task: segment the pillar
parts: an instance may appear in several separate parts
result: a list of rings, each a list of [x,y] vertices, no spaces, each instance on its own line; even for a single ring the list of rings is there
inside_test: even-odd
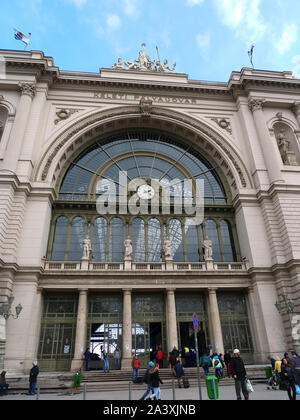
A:
[[[266,123],[265,118],[263,111],[264,101],[263,99],[257,99],[249,98],[249,107],[252,112],[257,132],[263,152],[264,158],[268,171],[269,179],[271,184],[277,182],[284,182],[283,179],[280,168],[282,163],[280,157],[278,148],[273,145]]]
[[[132,289],[124,289],[123,292],[123,316],[122,339],[122,356],[121,369],[126,370],[131,369],[132,351],[132,312],[131,305]]]
[[[79,293],[78,312],[77,317],[76,334],[74,356],[71,366],[71,370],[76,370],[82,367],[83,359],[83,354],[86,349],[86,344],[87,322],[87,289],[79,289]]]
[[[31,369],[33,360],[37,360],[38,344],[39,344],[40,326],[41,317],[42,299],[42,288],[37,287],[31,319],[31,328],[28,332],[29,337],[28,340],[24,363],[24,371],[26,372]]]
[[[166,319],[167,331],[167,340],[168,352],[170,352],[174,347],[175,345],[178,350],[178,338],[177,327],[176,312],[175,293],[175,289],[167,289],[167,293],[166,300],[167,300],[166,305],[167,310],[166,314],[167,320]]]
[[[33,98],[35,94],[35,83],[20,83],[19,88],[21,92],[21,96],[20,101],[18,105],[16,116],[12,130],[10,136],[8,143],[6,152],[3,164],[3,168],[11,171],[16,173],[18,161],[20,155],[24,137],[30,114],[32,102]]]
[[[208,290],[209,294],[209,308],[211,320],[212,330],[212,335],[214,346],[213,351],[224,354],[224,349],[222,333],[221,324],[218,306],[216,291],[217,289],[213,288],[209,288]]]

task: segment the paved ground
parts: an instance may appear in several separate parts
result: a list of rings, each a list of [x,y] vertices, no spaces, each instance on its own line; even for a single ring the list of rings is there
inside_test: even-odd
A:
[[[288,396],[286,391],[281,391],[267,390],[265,384],[254,384],[254,393],[250,393],[250,400],[288,400]],[[129,400],[129,391],[125,391],[100,392],[87,392],[86,396],[86,400],[127,401]],[[199,400],[199,392],[198,388],[191,388],[187,389],[175,389],[176,400]],[[84,400],[84,395],[82,391],[81,393],[73,395],[51,394],[40,394],[39,399],[42,400]],[[235,400],[236,398],[234,386],[221,386],[219,389],[219,400]],[[30,396],[23,394],[17,394],[0,397],[0,400],[37,400],[36,396]],[[172,390],[162,389],[162,400],[166,401],[167,400],[172,401],[173,397]],[[141,391],[132,391],[132,401],[139,400],[144,391],[144,387],[141,385]],[[202,388],[202,400],[208,400],[206,388]],[[300,395],[297,395],[297,400],[300,400]]]

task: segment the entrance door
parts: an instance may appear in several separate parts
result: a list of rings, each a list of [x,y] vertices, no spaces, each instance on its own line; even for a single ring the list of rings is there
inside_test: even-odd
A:
[[[150,360],[154,360],[155,353],[158,349],[159,348],[157,347],[162,345],[162,326],[160,322],[153,322],[149,324],[150,336]]]
[[[179,322],[180,343],[180,347],[182,350],[185,346],[194,348],[195,350],[195,340],[194,335],[193,322]],[[199,357],[201,357],[205,352],[207,348],[206,337],[205,332],[203,329],[203,324],[201,321],[199,325],[199,330],[197,334],[198,345]]]

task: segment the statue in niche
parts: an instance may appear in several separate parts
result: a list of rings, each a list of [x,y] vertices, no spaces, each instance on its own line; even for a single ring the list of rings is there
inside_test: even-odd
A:
[[[213,255],[212,242],[212,241],[207,238],[209,237],[205,237],[204,244],[204,256],[205,260],[211,260]]]
[[[124,243],[125,253],[125,259],[131,259],[132,257],[132,242],[129,236],[125,239]]]
[[[82,259],[90,259],[91,251],[91,243],[90,239],[86,236],[83,241],[82,248],[83,246],[83,254]]]
[[[285,165],[288,165],[293,166],[298,165],[295,154],[294,152],[290,150],[290,142],[287,140],[284,129],[281,129],[278,135],[277,136],[277,141],[282,160]]]
[[[164,248],[165,258],[168,259],[172,259],[172,250],[171,252],[172,243],[168,237],[164,242]]]

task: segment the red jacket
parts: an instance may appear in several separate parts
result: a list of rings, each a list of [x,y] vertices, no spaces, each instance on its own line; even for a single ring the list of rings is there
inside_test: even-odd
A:
[[[162,350],[158,350],[156,354],[156,359],[158,360],[162,360],[164,358],[164,354]]]
[[[135,358],[133,358],[132,363],[132,367],[135,369],[139,369],[139,360]]]

